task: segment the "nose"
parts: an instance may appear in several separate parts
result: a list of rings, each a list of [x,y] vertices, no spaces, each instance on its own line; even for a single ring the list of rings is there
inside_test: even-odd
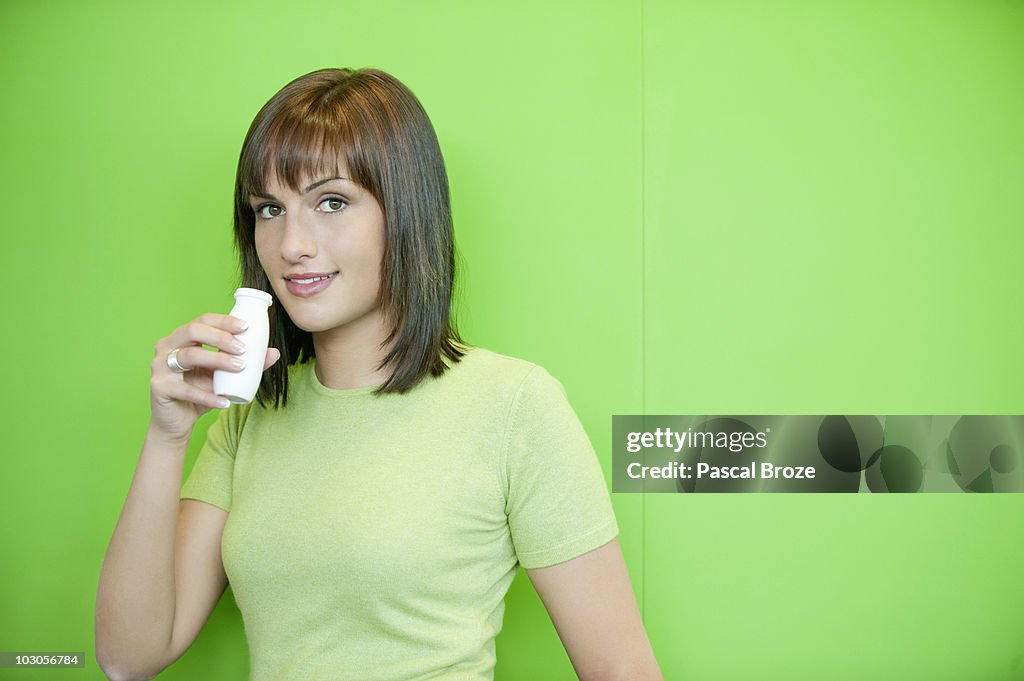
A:
[[[280,245],[282,257],[291,262],[298,262],[303,259],[315,257],[317,253],[315,227],[302,217],[299,211],[284,214],[284,232]]]

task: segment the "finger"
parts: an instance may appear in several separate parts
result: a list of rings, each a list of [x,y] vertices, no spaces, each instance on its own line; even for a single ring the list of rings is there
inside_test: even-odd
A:
[[[224,408],[226,399],[209,391],[202,389],[185,381],[162,381],[158,383],[154,382],[154,386],[165,396],[178,401],[189,402],[208,408]]]
[[[244,351],[244,347],[234,335],[242,333],[241,320],[229,316],[209,313],[176,329],[172,333],[157,344],[157,354],[169,352],[175,348],[203,344],[218,348],[224,351],[239,354]]]
[[[265,371],[275,364],[280,358],[281,354],[279,350],[275,348],[268,348],[265,359],[264,370]]]
[[[196,320],[204,324],[225,330],[234,333],[239,333],[243,331],[247,328],[247,323],[241,318],[215,313],[207,313],[202,315]]]
[[[207,349],[200,346],[186,346],[178,349],[175,357],[177,364],[187,372],[202,368],[207,369],[237,372],[244,368],[244,359],[234,354]],[[151,365],[154,373],[183,373],[172,370],[166,356],[162,358],[158,356],[153,361]]]

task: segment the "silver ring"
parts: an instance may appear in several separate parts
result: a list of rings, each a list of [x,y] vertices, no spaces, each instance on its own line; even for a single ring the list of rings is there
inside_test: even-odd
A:
[[[176,348],[169,353],[167,357],[167,364],[170,370],[175,373],[183,373],[189,370],[181,366],[177,360],[177,355],[181,348]]]

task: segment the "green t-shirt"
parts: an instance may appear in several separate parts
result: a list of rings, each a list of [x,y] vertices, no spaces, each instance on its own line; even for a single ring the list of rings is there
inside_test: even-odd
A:
[[[284,410],[262,409],[257,402],[225,409],[214,424],[180,497],[201,500],[230,512],[221,543],[224,566],[243,619],[251,656],[250,680],[477,681],[493,679],[495,636],[501,631],[505,596],[519,565],[530,569],[561,563],[607,543],[619,532],[599,461],[559,382],[540,366],[473,347],[440,378],[429,377],[405,394],[372,395],[373,387],[339,390],[324,387],[314,373],[314,361],[290,367],[289,404]]]

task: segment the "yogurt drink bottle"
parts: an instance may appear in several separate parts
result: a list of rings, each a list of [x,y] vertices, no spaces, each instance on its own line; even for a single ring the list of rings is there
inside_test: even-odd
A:
[[[247,321],[248,326],[244,332],[236,334],[236,338],[246,345],[246,350],[239,356],[245,360],[245,367],[240,371],[215,370],[213,380],[213,392],[236,404],[247,404],[255,397],[261,381],[266,354],[269,343],[269,320],[268,309],[272,303],[272,297],[266,292],[251,288],[239,288],[234,292],[235,304],[229,315]]]

